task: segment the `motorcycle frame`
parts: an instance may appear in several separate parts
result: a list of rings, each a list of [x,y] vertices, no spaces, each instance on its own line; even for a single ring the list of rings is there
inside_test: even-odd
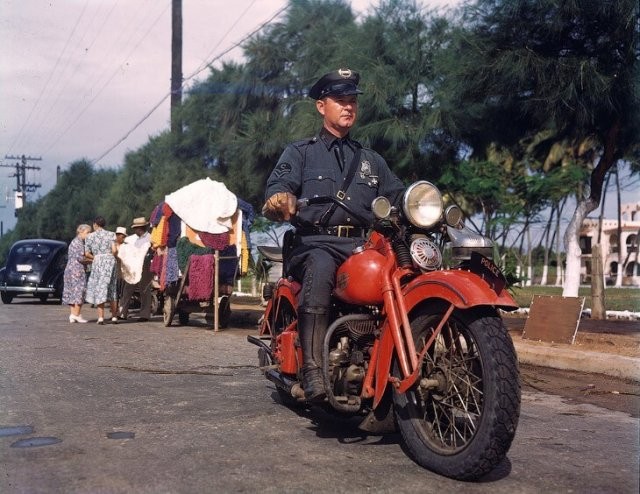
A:
[[[413,386],[418,378],[424,357],[455,309],[464,310],[482,306],[513,310],[519,306],[504,288],[497,292],[479,275],[467,270],[459,269],[439,270],[417,274],[415,268],[403,268],[398,265],[397,257],[390,240],[375,230],[365,244],[365,249],[376,249],[387,258],[383,269],[383,296],[382,315],[384,319],[379,337],[375,339],[370,356],[369,365],[365,374],[360,398],[367,399],[373,398],[373,410],[379,405],[390,383],[398,393],[404,393]],[[448,306],[442,318],[422,350],[417,353],[408,315],[421,304],[435,300],[444,301]],[[297,295],[301,284],[283,278],[279,282],[273,297],[269,301],[265,310],[265,317],[260,329],[260,335],[270,333],[272,338],[279,338],[271,328],[268,315],[278,310],[283,298],[288,301],[297,312]],[[391,376],[391,366],[395,354],[398,361],[401,376]],[[296,321],[282,331],[298,331]],[[301,352],[298,348],[298,371],[302,362]],[[411,275],[410,281],[403,284],[403,279]],[[277,349],[272,349],[277,358]]]

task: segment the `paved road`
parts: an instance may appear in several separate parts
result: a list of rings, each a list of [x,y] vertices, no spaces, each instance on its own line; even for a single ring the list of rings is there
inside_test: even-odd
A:
[[[353,420],[334,420],[317,411],[294,411],[279,404],[274,388],[257,370],[256,348],[246,343],[246,335],[255,331],[253,325],[232,319],[233,328],[216,334],[200,326],[165,328],[159,321],[113,325],[67,324],[65,307],[37,304],[28,299],[20,299],[0,309],[0,493],[79,492],[96,493],[219,492],[416,492],[496,493],[591,492],[637,493],[639,489],[639,423],[628,414],[565,400],[560,396],[525,390],[519,429],[508,458],[490,477],[478,483],[459,483],[433,474],[415,465],[404,453],[397,435],[379,437],[360,434]]]

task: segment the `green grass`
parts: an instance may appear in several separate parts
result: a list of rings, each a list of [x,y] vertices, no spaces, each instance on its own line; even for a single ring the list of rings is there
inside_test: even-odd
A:
[[[607,287],[605,291],[605,309],[620,311],[629,310],[635,312],[640,312],[640,288],[621,288]],[[532,299],[534,295],[562,295],[562,287],[538,286],[532,286],[530,287],[512,287],[512,293],[518,304],[522,307],[529,307]],[[591,308],[591,294],[590,287],[581,287],[579,290],[579,296],[585,296],[584,308]]]

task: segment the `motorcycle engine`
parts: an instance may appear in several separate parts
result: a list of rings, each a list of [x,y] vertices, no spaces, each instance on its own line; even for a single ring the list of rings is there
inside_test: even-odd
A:
[[[360,394],[372,345],[374,340],[377,327],[376,319],[372,317],[370,320],[346,321],[335,330],[336,338],[332,340],[328,357],[328,374],[331,385],[332,393],[337,401],[348,407]]]

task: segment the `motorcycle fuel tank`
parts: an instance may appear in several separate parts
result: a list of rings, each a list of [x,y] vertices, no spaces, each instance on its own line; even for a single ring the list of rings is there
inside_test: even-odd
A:
[[[367,305],[377,305],[383,303],[383,293],[385,257],[378,251],[371,249],[367,249],[356,252],[341,265],[337,272],[335,294],[339,299],[350,304]]]

